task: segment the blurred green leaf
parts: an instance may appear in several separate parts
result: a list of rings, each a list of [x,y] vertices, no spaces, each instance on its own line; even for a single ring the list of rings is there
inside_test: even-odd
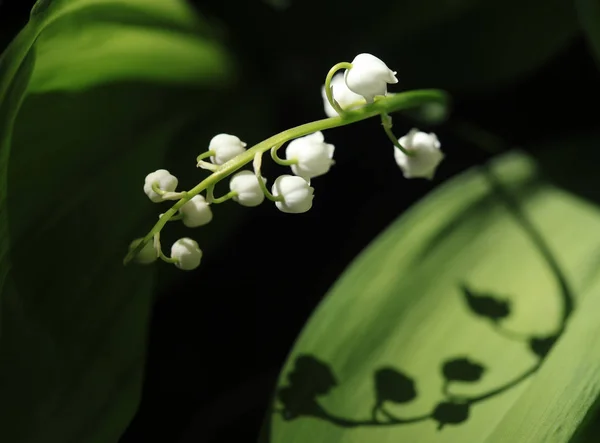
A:
[[[144,364],[146,331],[155,283],[155,267],[122,267],[122,259],[131,240],[145,234],[162,209],[150,203],[141,190],[145,174],[161,167],[171,168],[185,187],[201,179],[193,158],[225,124],[238,129],[244,125],[240,110],[223,116],[236,93],[233,63],[207,27],[182,0],[57,0],[38,2],[30,21],[0,60],[0,305],[0,441],[19,443],[104,443],[117,441],[137,408]],[[245,135],[254,134],[262,124],[259,107],[248,120],[256,127]],[[217,239],[230,221],[226,219],[210,228]]]
[[[511,152],[484,167],[474,169],[446,183],[398,219],[345,272],[310,319],[283,368],[279,389],[287,389],[286,378],[298,355],[312,356],[331,368],[339,384],[328,395],[311,399],[311,406],[289,421],[285,408],[295,400],[290,392],[286,403],[276,402],[263,435],[270,435],[270,443],[340,443],[360,441],[375,443],[406,441],[412,443],[495,442],[567,443],[600,391],[600,332],[596,318],[600,301],[600,280],[597,272],[600,238],[589,233],[600,232],[600,209],[551,183],[540,171],[537,163],[521,152]],[[382,410],[371,415],[372,408],[385,393],[373,388],[373,376],[383,366],[395,372],[413,374],[417,395],[409,404],[385,404]],[[500,294],[512,306],[500,322],[481,321],[480,310],[473,311],[463,298],[465,285],[475,294]],[[574,145],[571,140],[561,140],[562,156],[555,156],[565,170]],[[474,383],[447,383],[447,379],[478,382]],[[597,143],[600,137],[590,136],[587,143]],[[569,169],[574,177],[580,171]],[[299,385],[294,392],[304,392]]]

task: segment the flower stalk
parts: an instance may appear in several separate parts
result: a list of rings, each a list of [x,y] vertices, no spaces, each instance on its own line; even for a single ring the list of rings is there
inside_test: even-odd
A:
[[[449,101],[449,96],[444,91],[435,89],[425,89],[404,92],[379,98],[375,102],[367,104],[357,109],[342,111],[342,115],[306,123],[286,130],[272,136],[253,146],[220,165],[211,164],[212,173],[193,188],[185,192],[175,204],[163,214],[150,231],[139,241],[135,247],[131,248],[123,260],[124,264],[130,263],[134,258],[162,229],[173,216],[177,215],[180,209],[196,195],[215,186],[219,182],[274,147],[278,147],[292,140],[317,132],[344,126],[374,117],[419,107],[432,102],[447,106]],[[329,82],[338,69],[348,68],[350,64],[346,63],[340,63],[332,68],[328,75]],[[330,103],[334,103],[331,89],[326,89]]]

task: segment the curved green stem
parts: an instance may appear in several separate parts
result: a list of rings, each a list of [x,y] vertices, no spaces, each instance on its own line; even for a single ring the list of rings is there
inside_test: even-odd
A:
[[[175,192],[162,190],[159,186],[159,182],[154,182],[151,186],[151,188],[154,192],[162,197],[162,200],[178,200],[185,197],[186,196],[186,192],[185,191],[179,192]]]
[[[213,150],[209,150],[197,156],[196,161],[198,165],[202,160],[203,160],[212,156],[216,154],[215,153]]]
[[[170,221],[177,221],[182,219],[183,217],[184,216],[180,213],[177,213],[177,214],[170,217],[169,220]],[[165,214],[161,214],[160,213],[159,218],[163,216]]]
[[[200,161],[197,161],[197,167],[213,172],[218,170],[218,165],[215,165],[211,163],[202,160],[198,160]]]
[[[281,145],[296,138],[316,132],[348,125],[360,121],[385,113],[390,113],[419,106],[427,102],[439,102],[444,104],[450,99],[444,91],[432,89],[410,91],[393,95],[377,101],[355,110],[346,111],[343,117],[340,116],[318,120],[285,130],[264,140],[227,162],[218,166],[212,174],[186,193],[184,197],[174,204],[154,226],[151,230],[137,246],[128,253],[124,259],[124,264],[128,264],[152,237],[164,227],[170,217],[176,214],[179,209],[194,196],[223,179],[252,161],[257,153],[264,153],[274,146]]]
[[[159,254],[159,258],[167,263],[174,264],[175,264],[179,261],[178,260],[170,257],[167,257],[160,249]]]
[[[275,196],[271,193],[267,189],[265,181],[262,176],[261,171],[262,157],[262,153],[257,153],[254,159],[253,163],[254,171],[258,181],[260,187],[266,198],[270,200],[275,202],[279,201],[283,201],[283,196]]]
[[[414,155],[414,152],[406,149],[401,145],[399,141],[393,133],[391,129],[392,129],[392,120],[388,113],[381,113],[381,119],[383,128],[388,137],[396,147],[400,149],[405,155],[410,156]]]
[[[162,190],[159,186],[159,182],[157,181],[153,183],[152,182],[151,188],[155,193],[161,196],[163,196],[167,191]]]
[[[237,196],[239,194],[235,191],[230,191],[230,192],[221,197],[212,199],[211,203],[215,204],[219,204],[229,200]]]
[[[352,64],[348,62],[340,62],[332,67],[328,73],[326,77],[325,86],[325,90],[328,101],[330,104],[341,117],[346,113],[341,107],[338,102],[334,99],[331,84],[332,79],[336,72],[342,69],[348,69],[352,68]]]
[[[277,152],[281,147],[283,145],[278,145],[280,146],[275,146],[271,149],[270,154],[271,152],[271,157],[275,163],[276,163],[283,166],[291,166],[298,163],[298,159],[292,159],[288,160],[280,158],[277,153]]]

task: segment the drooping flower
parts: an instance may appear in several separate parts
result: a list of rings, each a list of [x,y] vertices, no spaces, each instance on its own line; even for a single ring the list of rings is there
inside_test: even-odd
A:
[[[231,179],[229,185],[231,191],[236,192],[237,195],[233,197],[233,200],[246,207],[254,207],[259,205],[264,201],[265,195],[259,184],[257,175],[250,171],[242,171],[235,174]],[[263,182],[266,183],[266,179],[262,178]]]
[[[340,72],[334,75],[330,84],[331,85],[333,98],[336,100],[343,110],[351,110],[361,106],[360,102],[364,102],[362,96],[355,93],[348,88],[344,79],[344,74]],[[338,114],[328,101],[325,86],[323,84],[321,91],[324,104],[324,108],[325,114],[329,117],[337,117]],[[352,105],[358,102],[358,105],[352,107]]]
[[[144,191],[151,201],[155,203],[161,202],[163,201],[163,197],[152,189],[153,184],[157,185],[159,189],[165,192],[174,192],[178,184],[178,179],[167,170],[163,169],[159,169],[149,174],[145,178],[144,187]]]
[[[209,158],[213,164],[220,165],[232,159],[245,151],[247,144],[241,141],[238,137],[231,135],[222,133],[215,136],[210,141],[208,150],[214,152],[214,155]]]
[[[202,258],[202,252],[197,242],[190,238],[185,237],[174,242],[171,249],[171,258],[176,259],[175,266],[183,270],[192,270],[198,267]]]
[[[441,145],[437,137],[434,133],[427,133],[421,132],[417,129],[412,129],[409,133],[399,139],[400,145],[413,155],[407,155],[403,152],[398,147],[394,146],[394,155],[396,162],[403,172],[404,178],[421,178],[432,179],[438,166],[445,156],[440,149]]]
[[[193,197],[180,208],[179,211],[182,217],[182,221],[185,226],[192,228],[208,224],[213,219],[213,215],[210,207],[203,196],[198,194]]]
[[[383,61],[371,54],[363,53],[356,56],[351,63],[353,66],[345,71],[345,81],[348,88],[352,91],[364,97],[367,103],[372,103],[375,96],[385,96],[387,93],[387,84],[396,84],[398,80],[395,75],[396,71],[391,71]]]
[[[308,211],[312,206],[314,190],[304,178],[298,176],[286,175],[282,175],[276,179],[272,188],[272,194],[275,196],[282,196],[284,201],[276,201],[276,207],[281,211],[287,213],[303,213]]]
[[[333,156],[335,148],[334,145],[325,143],[323,133],[319,131],[291,141],[286,149],[286,156],[287,160],[295,160],[298,162],[291,166],[292,172],[297,175],[307,180],[327,173],[334,163]]]

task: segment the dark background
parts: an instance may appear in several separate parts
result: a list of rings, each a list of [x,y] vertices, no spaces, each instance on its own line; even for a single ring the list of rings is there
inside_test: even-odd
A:
[[[376,119],[326,133],[327,141],[336,145],[336,165],[329,174],[314,181],[316,196],[313,209],[304,215],[285,215],[266,205],[248,211],[247,216],[205,261],[199,271],[180,275],[176,284],[164,288],[155,306],[149,338],[149,355],[143,396],[139,412],[121,441],[125,443],[153,439],[174,442],[212,442],[255,441],[277,374],[304,323],[330,286],[362,249],[414,202],[448,178],[490,157],[453,131],[453,122],[465,121],[489,131],[507,142],[539,154],[531,143],[560,134],[597,128],[597,113],[585,110],[600,99],[599,74],[582,36],[577,37],[539,69],[493,87],[469,92],[453,91],[454,106],[450,122],[436,129],[447,157],[433,182],[404,180],[394,162],[389,144]],[[378,54],[376,43],[369,49],[321,37],[319,28],[306,20],[310,5],[279,11],[260,1],[225,2],[212,0],[194,2],[195,6],[217,26],[227,30],[224,36],[243,69],[243,82],[263,88],[270,111],[270,125],[274,133],[324,116],[319,88],[329,67],[362,51]],[[0,41],[3,47],[26,21],[33,0],[0,3]],[[394,129],[399,136],[412,127],[412,122],[398,118]],[[402,81],[402,66],[391,66]]]

